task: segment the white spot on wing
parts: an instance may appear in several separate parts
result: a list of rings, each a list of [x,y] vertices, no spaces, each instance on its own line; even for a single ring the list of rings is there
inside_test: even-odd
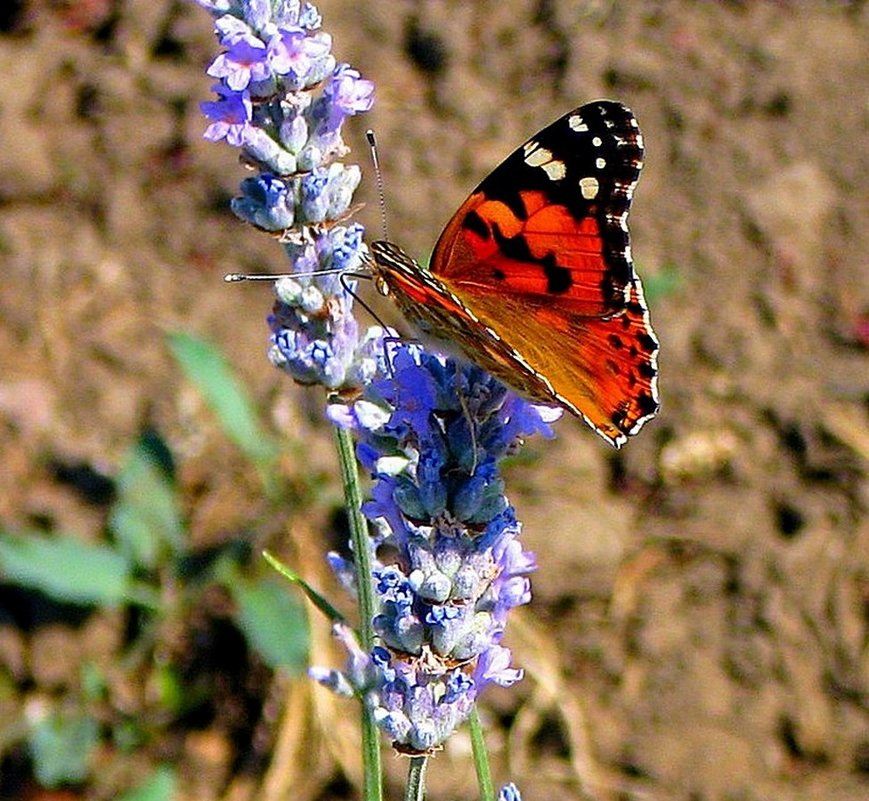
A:
[[[556,160],[542,166],[550,180],[556,181],[564,178],[566,174],[566,167],[564,162]]]
[[[532,167],[539,167],[545,171],[549,179],[555,181],[563,179],[566,174],[566,167],[563,161],[554,158],[552,151],[538,146],[534,149],[529,151],[526,145],[525,152],[525,163]]]
[[[595,163],[597,168],[599,169],[603,169],[606,165],[606,161],[603,157],[598,157]]]
[[[526,151],[525,163],[533,167],[539,167],[544,165],[552,160],[552,152],[547,149],[535,146],[535,148],[530,151]]]
[[[597,179],[592,176],[588,176],[580,179],[579,184],[581,192],[584,199],[591,200],[597,196],[599,189],[599,183]]]
[[[576,114],[569,117],[567,121],[570,128],[577,132],[584,132],[588,131],[588,126],[584,122],[580,114]]]

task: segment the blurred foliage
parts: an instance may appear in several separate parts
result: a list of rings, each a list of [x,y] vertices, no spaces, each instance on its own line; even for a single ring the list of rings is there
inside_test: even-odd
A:
[[[271,495],[274,488],[274,470],[280,447],[259,421],[254,404],[222,354],[210,343],[184,332],[169,334],[168,341],[173,356],[188,378],[197,388],[218,419],[226,435],[259,470],[264,489]]]
[[[57,600],[78,604],[115,606],[127,599],[131,586],[132,564],[112,546],[92,545],[70,538],[47,538],[35,533],[12,534],[4,532],[0,545],[0,572],[5,582],[40,591]]]
[[[174,773],[171,769],[165,766],[161,766],[148,778],[132,790],[118,797],[115,801],[169,801],[175,797],[176,789],[176,781]]]
[[[675,265],[665,265],[656,272],[651,272],[640,267],[639,271],[641,275],[644,289],[644,295],[647,302],[651,304],[660,299],[678,292],[682,285],[683,279]]]
[[[92,756],[99,743],[98,721],[84,712],[71,713],[57,712],[48,715],[35,722],[30,732],[29,743],[33,757],[36,777],[43,786],[54,787],[64,783],[74,783],[82,781],[88,776]]]
[[[95,545],[70,534],[49,535],[29,531],[0,533],[0,584],[39,593],[58,603],[87,609],[109,608],[123,611],[129,632],[116,665],[132,686],[144,687],[145,710],[113,709],[109,678],[93,663],[83,665],[77,690],[29,712],[19,729],[29,751],[36,779],[45,787],[80,784],[91,778],[95,753],[105,741],[124,752],[156,738],[161,730],[191,711],[214,688],[198,686],[184,632],[189,620],[206,605],[203,600],[217,591],[230,600],[230,618],[248,648],[269,668],[295,675],[308,664],[308,626],[301,596],[292,594],[263,560],[250,561],[250,546],[241,535],[205,553],[194,551],[176,476],[174,455],[158,433],[149,429],[132,445],[114,477],[115,491],[108,513],[105,541]],[[208,342],[178,332],[168,337],[170,351],[189,380],[196,386],[228,437],[255,467],[265,496],[279,503],[282,481],[277,469],[280,444],[262,425],[252,400],[221,354]],[[175,776],[163,767],[121,798],[125,801],[168,801],[174,794]]]

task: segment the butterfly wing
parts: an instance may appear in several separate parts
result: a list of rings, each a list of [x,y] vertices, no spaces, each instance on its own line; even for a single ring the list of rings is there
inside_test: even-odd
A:
[[[439,300],[459,303],[485,334],[457,342],[467,355],[529,397],[543,401],[556,400],[584,418],[599,433],[618,447],[657,412],[657,340],[650,325],[641,287],[631,259],[627,215],[643,161],[642,137],[632,112],[613,101],[595,101],[564,115],[515,151],[482,182],[447,225],[432,254],[431,280],[421,279],[416,287],[434,306]]]

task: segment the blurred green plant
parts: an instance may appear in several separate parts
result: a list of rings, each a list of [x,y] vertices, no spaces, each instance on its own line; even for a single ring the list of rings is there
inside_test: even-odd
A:
[[[682,277],[675,265],[668,264],[663,266],[656,272],[645,271],[641,270],[643,277],[644,294],[647,301],[651,304],[661,298],[677,293],[682,288]]]
[[[185,332],[169,333],[167,340],[173,356],[190,381],[195,385],[219,421],[225,434],[258,469],[264,490],[272,498],[277,485],[275,468],[280,449],[276,439],[269,434],[259,420],[254,403],[224,357],[211,343]]]
[[[117,797],[116,801],[170,801],[176,796],[176,780],[174,771],[167,766],[160,766],[148,778],[132,790]]]
[[[84,780],[89,775],[91,758],[99,742],[99,722],[87,713],[58,711],[47,715],[34,722],[29,735],[29,743],[34,762],[34,769],[37,780],[45,787],[55,787],[64,783],[76,783]]]
[[[28,746],[37,780],[46,787],[85,782],[91,774],[93,755],[105,737],[122,752],[137,747],[202,699],[203,689],[189,686],[183,671],[167,655],[166,643],[202,605],[203,596],[220,587],[231,599],[232,621],[249,646],[269,668],[295,675],[308,665],[308,624],[301,597],[292,595],[265,562],[250,564],[250,547],[240,536],[203,554],[193,549],[176,478],[175,459],[165,441],[154,431],[145,431],[129,450],[115,477],[116,496],[109,510],[106,543],[93,544],[68,535],[49,536],[35,531],[0,532],[0,583],[42,593],[57,602],[95,609],[101,607],[122,609],[134,624],[127,627],[133,632],[119,663],[137,686],[148,687],[147,698],[156,708],[141,716],[109,710],[108,680],[94,664],[83,665],[79,691],[32,715],[19,727]],[[261,423],[249,394],[214,345],[187,334],[173,333],[168,338],[170,352],[216,416],[224,433],[254,466],[268,498],[277,499],[282,481],[277,469],[280,445]],[[176,779],[168,769],[161,769],[123,797],[127,801],[170,801]]]

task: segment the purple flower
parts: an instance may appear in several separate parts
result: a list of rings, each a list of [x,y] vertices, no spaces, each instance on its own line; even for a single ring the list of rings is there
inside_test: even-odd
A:
[[[514,783],[510,782],[502,787],[498,795],[497,801],[522,801],[521,795],[519,789]]]
[[[307,121],[301,110],[296,110],[296,113],[287,116],[282,122],[279,129],[279,138],[282,145],[290,152],[297,156],[309,139],[309,130]]]
[[[298,14],[298,25],[304,29],[309,30],[315,30],[319,28],[321,24],[321,17],[314,5],[310,3],[304,3],[301,8]],[[276,11],[276,15],[280,13]],[[286,5],[286,0],[283,1]]]
[[[278,301],[275,305],[275,312],[270,319],[273,327],[272,345],[268,355],[274,365],[287,372],[300,384],[321,384],[334,391],[347,385],[349,368],[353,360],[358,339],[358,329],[355,319],[344,309],[340,309],[333,320],[329,319],[329,310],[324,314],[304,315]],[[299,298],[299,306],[305,305],[305,292]]]
[[[373,621],[374,630],[388,647],[408,653],[419,654],[423,644],[424,629],[421,621],[414,611],[414,593],[406,577],[397,568],[386,568],[375,573],[376,584],[381,603],[381,611]]]
[[[522,678],[522,671],[510,666],[511,652],[500,644],[509,611],[530,601],[529,574],[536,566],[533,555],[523,550],[518,539],[520,527],[504,495],[497,462],[514,448],[517,438],[546,428],[539,410],[516,397],[478,368],[424,352],[419,346],[394,346],[390,377],[369,384],[351,414],[333,417],[355,429],[360,439],[357,455],[375,479],[371,500],[362,509],[379,531],[378,545],[388,545],[393,555],[388,565],[377,564],[375,589],[379,608],[373,627],[382,644],[380,658],[372,652],[372,661],[380,675],[379,685],[363,696],[378,724],[400,750],[423,753],[438,746],[466,717],[480,693],[489,683],[507,687]]]
[[[385,330],[378,326],[371,326],[364,334],[357,345],[354,355],[353,361],[348,370],[348,381],[350,386],[359,387],[370,385],[377,376],[381,375],[386,371],[385,344],[385,337],[395,335],[389,330]],[[348,256],[348,264],[359,256]],[[333,229],[332,234],[334,235],[338,233],[337,229]]]
[[[215,17],[223,19],[230,17],[260,33],[268,33],[277,28],[299,27],[307,31],[317,30],[321,24],[321,18],[315,6],[309,2],[301,3],[297,0],[193,0],[199,5],[207,10]]]
[[[319,121],[318,134],[324,136],[337,131],[347,117],[370,110],[374,101],[374,84],[370,81],[362,79],[359,72],[346,64],[340,64],[335,69],[314,112],[314,117]]]
[[[360,339],[358,324],[350,312],[353,297],[348,294],[334,272],[336,261],[350,270],[359,263],[363,246],[361,225],[354,224],[349,226],[334,226],[311,242],[287,241],[284,246],[298,276],[279,280],[275,286],[277,300],[269,320],[272,331],[270,358],[273,364],[289,373],[294,379],[304,384],[322,383],[331,389],[358,387],[366,383],[383,368],[383,332],[379,329],[367,331]],[[296,214],[301,213],[301,207],[296,203]]]
[[[318,68],[329,54],[331,47],[331,37],[324,33],[310,35],[300,27],[280,29],[268,42],[268,61],[275,74],[283,77],[291,89],[299,90],[320,80]]]
[[[261,165],[263,170],[269,170],[282,176],[291,176],[297,170],[297,162],[294,156],[284,148],[265,130],[254,123],[247,126],[244,136],[243,145],[246,154]]]
[[[334,270],[339,273],[358,269],[361,263],[361,256],[364,246],[362,238],[364,231],[364,227],[357,223],[349,226],[334,228],[330,235],[331,253],[331,265]]]
[[[329,83],[324,90],[324,97],[331,102],[339,112],[346,116],[368,111],[372,108],[374,96],[374,82],[362,79],[360,73],[347,64],[343,63],[337,66]]]
[[[357,449],[357,456],[364,467],[366,463],[372,464],[372,472],[378,471],[379,479],[372,490],[372,498],[363,505],[363,511],[370,520],[381,520],[389,530],[393,538],[399,538],[403,541],[411,536],[410,524],[406,520],[394,500],[397,484],[396,479],[383,472],[379,472],[383,463],[388,457],[372,459],[366,457],[366,450],[374,457],[383,457],[377,447],[362,442]],[[395,459],[395,465],[403,464],[400,457]]]
[[[308,174],[302,177],[300,185],[301,195],[301,208],[306,222],[317,223],[325,220],[328,206],[328,197],[325,191],[328,183],[329,174],[326,168],[318,167]]]
[[[369,695],[365,700],[372,708],[375,721],[393,741],[411,752],[427,753],[443,742],[468,715],[472,709],[475,697],[474,681],[460,668],[447,669],[441,672],[432,672],[422,663],[417,664],[396,658],[384,649],[375,649],[374,663],[381,677],[376,694]]]
[[[240,3],[244,18],[251,27],[257,31],[264,31],[272,22],[272,4],[271,0],[240,0]]]
[[[207,118],[214,120],[208,127],[203,136],[210,141],[218,141],[225,138],[229,145],[238,147],[244,144],[252,115],[252,105],[248,91],[237,92],[221,84],[215,84],[212,88],[219,96],[218,101],[207,101],[200,103],[200,108]]]
[[[240,38],[229,45],[229,49],[214,60],[207,71],[208,76],[224,79],[228,87],[236,92],[246,89],[252,81],[260,82],[269,79],[272,74],[271,67],[266,58],[267,54],[266,45],[254,37]]]
[[[396,350],[392,363],[392,377],[379,382],[372,388],[394,409],[387,428],[399,434],[414,431],[421,437],[428,436],[432,410],[437,398],[437,384],[430,371],[418,364],[418,349],[403,347]]]
[[[482,686],[493,683],[503,687],[507,687],[520,680],[523,676],[523,670],[510,668],[511,653],[510,649],[494,644],[484,652],[480,656],[477,662],[474,677],[477,682]]]
[[[241,184],[242,196],[233,199],[231,206],[234,213],[241,218],[267,231],[282,231],[292,226],[294,219],[294,200],[291,188],[287,182],[273,175],[267,173],[245,179]]]
[[[239,40],[248,38],[258,41],[252,28],[246,21],[232,14],[224,14],[215,21],[215,30],[222,46],[228,46]]]

